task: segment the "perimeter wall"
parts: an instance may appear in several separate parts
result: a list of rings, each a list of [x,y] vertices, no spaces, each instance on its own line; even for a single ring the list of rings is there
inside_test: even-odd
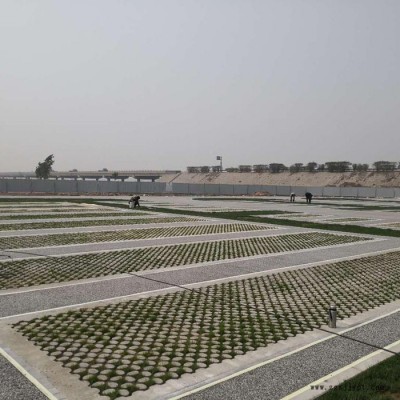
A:
[[[329,197],[388,198],[400,197],[400,188],[362,187],[328,187],[306,186],[256,185],[226,184],[212,184],[208,183],[200,184],[176,183],[148,182],[97,181],[91,180],[48,180],[26,179],[0,179],[0,193],[22,193],[71,194],[75,195],[84,194],[108,194],[115,193],[132,194],[137,193],[160,194],[205,195],[230,196],[251,195],[259,193],[281,196],[288,196],[293,192],[299,196],[304,196],[305,192],[310,191],[314,196]]]

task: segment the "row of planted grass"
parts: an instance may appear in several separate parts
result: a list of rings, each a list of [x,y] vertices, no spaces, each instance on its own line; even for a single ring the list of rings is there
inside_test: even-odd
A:
[[[325,198],[318,199],[316,204],[330,207],[330,208],[372,211],[400,211],[399,201],[391,201],[391,205],[374,205],[358,204],[360,203],[370,201],[369,199],[358,199],[346,198],[346,204],[337,202],[338,198],[333,198],[323,197]],[[30,202],[41,203],[54,203],[54,204],[67,202],[73,204],[95,204],[103,201],[105,206],[115,206],[114,202],[120,202],[122,199],[108,200],[94,197],[82,199],[78,198],[41,198],[17,197],[1,198],[0,203],[13,203],[17,202],[24,203]],[[267,198],[245,197],[205,197],[193,198],[194,200],[205,201],[237,201],[252,202],[273,203],[284,204],[288,202],[287,197],[281,196],[283,197],[265,199]],[[308,205],[303,202],[296,202],[296,205],[304,205],[306,208]],[[353,200],[355,204],[349,203]]]
[[[90,309],[83,309],[16,323],[15,328],[89,385],[111,399],[121,396],[128,396],[133,393],[212,365],[323,325],[326,321],[326,310],[332,302],[338,304],[338,318],[344,318],[400,298],[400,279],[399,252],[384,254],[254,278],[213,285],[190,291],[184,291]]]
[[[400,230],[377,227],[370,227],[357,225],[320,222],[316,222],[293,219],[274,217],[270,217],[268,212],[262,211],[219,212],[213,213],[195,211],[160,208],[152,208],[147,208],[148,211],[159,212],[174,214],[182,214],[194,216],[205,217],[220,218],[227,219],[250,222],[274,224],[275,225],[300,227],[305,228],[337,231],[360,234],[365,234],[381,236],[385,236],[400,237]]]
[[[371,201],[366,199],[341,199],[346,201],[346,203],[337,203],[338,198],[321,198],[324,200],[318,199],[316,202],[314,198],[315,204],[330,207],[328,208],[347,209],[364,211],[400,211],[400,206],[396,205],[376,205],[354,204],[349,203],[349,201],[359,202],[362,201]],[[194,198],[194,200],[203,201],[239,201],[250,202],[273,203],[288,203],[287,197],[275,198],[268,199],[264,198],[231,198],[227,197],[205,198],[207,197],[201,198]],[[296,202],[296,205],[301,205],[306,207],[309,205],[304,202]],[[391,203],[399,203],[394,201]]]
[[[48,214],[44,213],[38,214],[25,214],[27,213],[16,215],[0,215],[0,220],[19,220],[30,219],[34,220],[39,219],[51,219],[90,218],[113,217],[119,217],[145,215],[149,213],[136,211],[126,212],[122,211],[118,212],[110,212],[98,211],[90,212],[89,213],[87,209],[83,212],[75,213],[68,210],[68,215],[61,213],[56,213]]]
[[[144,218],[136,218],[132,212],[132,218],[117,219],[101,219],[85,220],[65,221],[20,223],[6,224],[0,224],[0,231],[28,230],[37,229],[43,229],[66,228],[98,226],[122,225],[153,224],[197,221],[197,219],[182,217],[156,217],[148,216]]]
[[[86,204],[95,201],[101,200],[101,197],[96,199],[97,198],[89,198],[69,197],[69,198],[53,196],[54,197],[43,197],[45,198],[28,196],[24,197],[11,196],[9,197],[4,197],[0,198],[0,204],[8,204],[12,203],[17,204],[19,203],[24,204],[30,203],[35,204],[35,203],[42,204],[54,204],[58,205],[60,203],[67,203],[71,204],[80,203]]]
[[[53,246],[77,244],[111,242],[116,241],[131,240],[148,239],[166,237],[218,234],[238,232],[246,232],[262,230],[275,229],[271,226],[241,223],[237,223],[225,224],[203,225],[176,227],[166,227],[122,230],[94,232],[39,235],[0,237],[0,250],[42,247]]]
[[[0,289],[5,289],[61,282],[133,272],[172,267],[198,263],[231,259],[282,252],[316,248],[370,240],[362,237],[313,232],[307,233],[225,240],[220,240],[183,244],[112,251],[69,256],[37,258],[2,262],[0,273]]]
[[[109,211],[111,208],[99,207],[98,208],[92,207],[82,207],[60,208],[48,208],[44,209],[38,206],[34,207],[26,208],[6,208],[0,209],[0,216],[5,217],[9,214],[14,214],[23,215],[31,213],[35,213],[35,215],[40,212],[53,213],[82,213],[92,211]]]

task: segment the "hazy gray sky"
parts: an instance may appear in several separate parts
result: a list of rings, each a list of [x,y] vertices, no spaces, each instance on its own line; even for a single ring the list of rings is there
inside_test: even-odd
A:
[[[183,169],[189,165],[216,165],[215,155],[223,155],[225,166],[278,162],[289,164],[296,162],[342,160],[369,162],[384,159],[399,161],[400,93],[400,0],[124,0],[0,0],[0,122],[1,144],[0,170],[33,170],[38,162],[54,152],[56,170],[73,169],[147,169],[154,168]]]

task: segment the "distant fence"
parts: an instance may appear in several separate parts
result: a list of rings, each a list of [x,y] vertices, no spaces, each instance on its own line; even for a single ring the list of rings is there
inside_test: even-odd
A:
[[[166,192],[166,183],[152,182],[133,182],[111,181],[79,180],[48,180],[26,179],[0,179],[0,193],[37,193],[60,194],[68,193],[69,194],[89,194],[130,193],[162,193]]]
[[[259,185],[207,184],[168,183],[152,182],[133,182],[81,180],[48,180],[26,179],[0,179],[0,193],[36,193],[59,194],[86,194],[133,193],[199,195],[210,195],[229,196],[252,195],[258,192],[266,192],[271,195],[282,196],[289,196],[291,192],[301,197],[308,191],[316,196],[327,197],[390,198],[400,197],[400,188],[360,187],[327,187]]]
[[[194,184],[172,183],[173,193],[178,194],[203,195],[218,195],[222,196],[227,195],[251,195],[262,192],[266,192],[271,195],[282,196],[289,196],[292,192],[299,196],[303,196],[307,192],[311,192],[314,196],[329,197],[348,197],[371,198],[379,197],[384,198],[391,198],[400,197],[400,188],[359,187],[326,187],[304,186],[249,185],[209,184]]]

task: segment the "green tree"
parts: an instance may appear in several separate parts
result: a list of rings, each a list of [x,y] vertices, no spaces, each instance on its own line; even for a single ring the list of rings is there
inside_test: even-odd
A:
[[[288,169],[284,164],[280,163],[273,163],[269,164],[270,173],[277,173],[282,172]]]
[[[187,167],[187,172],[190,173],[199,173],[200,171],[200,167],[190,166]]]
[[[36,168],[35,173],[37,178],[44,179],[48,179],[52,170],[52,166],[54,163],[54,154],[50,154],[43,162],[39,162],[37,167]]]
[[[301,172],[303,168],[303,164],[301,163],[296,163],[294,164],[289,167],[289,171],[292,173],[296,173]]]
[[[378,161],[373,164],[377,172],[390,172],[395,170],[396,168],[396,164],[395,162],[387,161]]]
[[[367,164],[353,164],[353,171],[360,172],[364,172],[368,171],[369,165]]]
[[[268,171],[268,165],[262,164],[256,164],[258,165],[253,165],[253,171],[257,173],[263,173]]]
[[[253,168],[249,165],[239,165],[239,171],[242,172],[251,172],[251,168]]]
[[[314,173],[317,167],[317,163],[315,162],[308,162],[306,168],[307,171],[312,173],[313,171]]]
[[[348,171],[351,164],[350,162],[346,161],[336,161],[332,162],[326,162],[325,165],[329,173],[330,172],[337,172],[341,173],[346,172]]]

